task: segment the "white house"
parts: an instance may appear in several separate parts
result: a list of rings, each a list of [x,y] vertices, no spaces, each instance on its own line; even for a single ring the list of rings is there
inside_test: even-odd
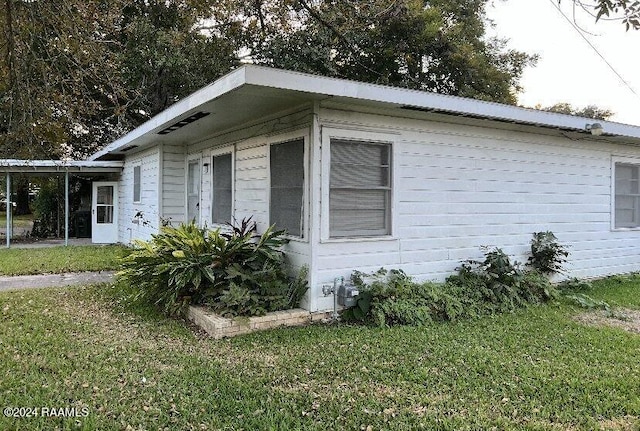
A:
[[[640,270],[640,127],[545,112],[463,98],[245,65],[174,105],[91,157],[91,161],[125,161],[119,180],[103,187],[104,200],[114,205],[113,231],[100,240],[128,243],[135,238],[149,238],[166,218],[175,223],[191,220],[212,227],[230,220],[252,216],[261,230],[273,223],[288,230],[291,240],[286,251],[296,265],[309,265],[311,287],[305,306],[312,311],[332,308],[332,298],[322,295],[322,286],[357,269],[400,268],[419,279],[442,279],[453,272],[462,260],[480,257],[480,246],[498,246],[522,262],[525,258],[533,231],[552,230],[571,251],[569,267],[572,276],[589,277]]]

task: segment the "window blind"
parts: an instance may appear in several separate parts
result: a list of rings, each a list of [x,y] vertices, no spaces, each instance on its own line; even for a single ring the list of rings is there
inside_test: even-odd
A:
[[[391,145],[378,143],[337,139],[332,139],[330,143],[330,187],[329,196],[330,218],[330,237],[349,237],[390,235],[390,195],[391,191],[390,176]]]

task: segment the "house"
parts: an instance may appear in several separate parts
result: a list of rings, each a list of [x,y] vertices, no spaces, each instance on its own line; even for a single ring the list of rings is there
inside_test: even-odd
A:
[[[481,256],[480,246],[498,246],[521,261],[525,260],[532,233],[551,229],[570,250],[570,276],[592,277],[640,270],[640,127],[546,112],[469,99],[246,65],[187,97],[90,157],[91,161],[124,161],[124,167],[117,181],[97,184],[96,196],[108,203],[113,227],[101,240],[128,243],[136,238],[148,239],[166,219],[174,224],[192,219],[212,228],[230,220],[252,216],[261,231],[273,223],[287,230],[291,240],[286,250],[294,265],[309,265],[311,287],[304,307],[312,311],[332,308],[332,298],[323,296],[322,286],[357,269],[400,268],[419,279],[444,279],[464,260]]]

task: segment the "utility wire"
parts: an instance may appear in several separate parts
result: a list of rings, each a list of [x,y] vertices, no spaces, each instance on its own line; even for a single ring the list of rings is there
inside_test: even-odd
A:
[[[581,37],[593,50],[604,62],[609,68],[620,80],[634,95],[640,99],[640,96],[632,87],[598,50],[570,18],[566,16],[557,3],[557,0],[549,0],[558,11],[572,27]]]

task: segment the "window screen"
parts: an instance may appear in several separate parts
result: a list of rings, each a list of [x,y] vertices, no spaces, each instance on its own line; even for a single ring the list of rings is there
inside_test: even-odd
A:
[[[390,175],[391,145],[367,142],[332,139],[330,147],[330,188],[329,192],[330,222],[330,237],[349,237],[390,235]]]
[[[615,164],[615,228],[629,228],[640,227],[640,165],[620,164]]]
[[[270,150],[270,177],[271,181],[270,216],[270,223],[275,224],[276,228],[286,230],[289,235],[302,237],[303,227],[303,203],[304,171],[304,139],[271,145]]]
[[[141,200],[141,166],[135,166],[133,170],[133,201],[136,202],[140,202]]]
[[[213,223],[222,223],[231,222],[232,216],[232,159],[231,154],[226,154],[213,157],[212,202],[212,219]]]

